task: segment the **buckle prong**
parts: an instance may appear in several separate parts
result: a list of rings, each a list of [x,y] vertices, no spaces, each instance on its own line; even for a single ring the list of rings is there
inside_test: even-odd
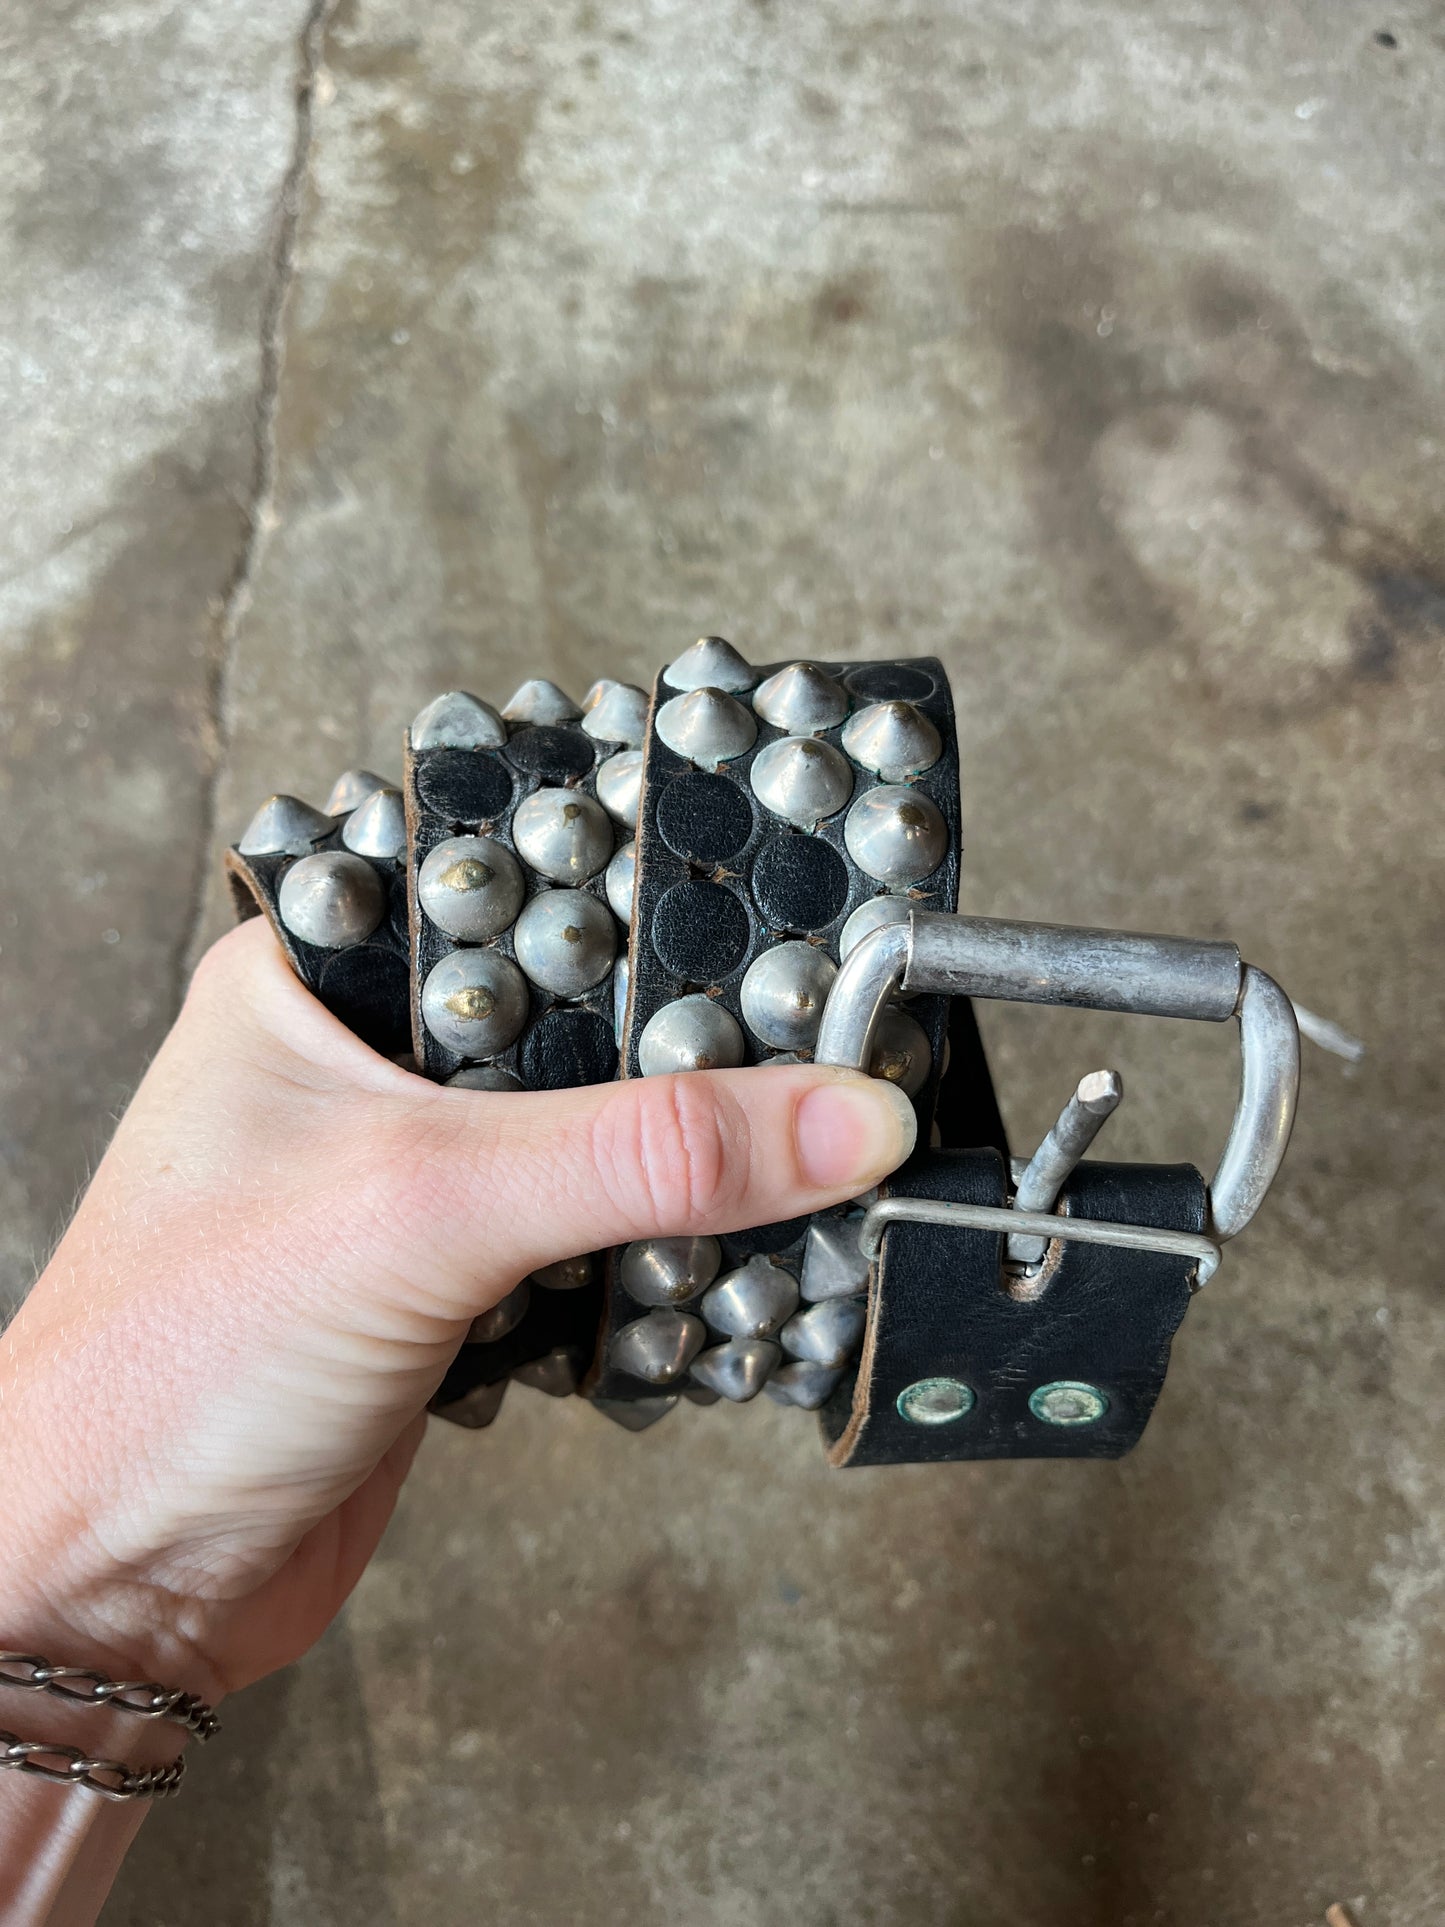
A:
[[[1052,1213],[1067,1179],[1124,1097],[1121,1075],[1110,1068],[1086,1074],[1020,1175],[1015,1186],[1014,1209],[1022,1213]],[[1045,1257],[1048,1239],[1015,1231],[1008,1238],[1005,1255],[1010,1262],[1026,1267],[1038,1266]]]

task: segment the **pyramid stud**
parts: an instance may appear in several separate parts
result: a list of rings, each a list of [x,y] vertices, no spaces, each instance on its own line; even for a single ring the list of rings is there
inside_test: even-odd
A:
[[[810,1225],[804,1250],[801,1280],[801,1296],[811,1303],[855,1295],[867,1288],[870,1267],[858,1244],[858,1228],[861,1221],[838,1217],[816,1217]]]
[[[325,813],[330,816],[347,814],[356,809],[378,790],[394,787],[384,778],[366,769],[345,770],[336,780],[325,803]]]
[[[380,860],[395,860],[404,853],[406,846],[406,827],[404,803],[400,791],[394,788],[382,787],[373,792],[355,808],[343,827],[342,839],[345,846],[358,854]]]
[[[771,1339],[799,1307],[799,1285],[792,1273],[770,1262],[766,1256],[755,1256],[741,1267],[722,1276],[705,1293],[697,1307],[709,1328],[735,1339]]]
[[[577,1364],[573,1354],[563,1349],[554,1349],[542,1358],[513,1368],[511,1376],[516,1382],[530,1387],[552,1397],[565,1397],[575,1394],[580,1380]]]
[[[880,785],[864,792],[852,805],[845,823],[845,842],[850,856],[867,875],[894,888],[903,888],[921,881],[935,870],[947,855],[948,833],[944,819],[931,798],[912,788]]]
[[[584,1255],[566,1259],[540,1268],[531,1274],[531,1283],[544,1289],[558,1291],[579,1289],[591,1282],[593,1275],[593,1261],[590,1255]]]
[[[328,817],[294,796],[282,793],[271,796],[254,815],[239,841],[238,848],[242,855],[282,854],[303,856],[333,828]]]
[[[624,1040],[630,981],[630,961],[624,952],[618,959],[613,975],[613,1014],[615,1038],[620,1051]]]
[[[596,776],[597,797],[609,814],[629,829],[635,830],[637,826],[644,758],[641,749],[628,749],[611,756],[599,766]]]
[[[610,1348],[610,1361],[615,1368],[653,1384],[669,1384],[682,1375],[707,1339],[703,1322],[691,1314],[668,1308],[650,1311],[645,1317],[622,1327],[614,1336]]]
[[[504,720],[516,724],[555,725],[569,723],[580,718],[582,711],[554,682],[535,677],[521,684],[501,712]]]
[[[779,1403],[811,1411],[819,1410],[842,1380],[844,1368],[822,1366],[807,1360],[794,1360],[780,1367],[769,1380],[765,1389],[769,1397]]]
[[[596,741],[607,743],[618,743],[636,749],[645,741],[649,698],[642,689],[623,683],[613,683],[584,711],[581,728]]]
[[[835,726],[847,716],[849,704],[847,694],[837,682],[812,663],[798,662],[778,671],[759,686],[753,698],[754,712],[766,722],[793,735],[809,736]]]
[[[778,1345],[770,1340],[739,1338],[702,1352],[692,1365],[692,1376],[697,1383],[733,1402],[746,1402],[756,1397],[783,1359]]]
[[[721,1265],[721,1248],[717,1240],[709,1236],[681,1237],[638,1240],[625,1247],[620,1258],[620,1282],[635,1302],[652,1307],[677,1306],[692,1300],[713,1282]]]
[[[520,1079],[513,1073],[499,1066],[489,1065],[473,1065],[461,1069],[445,1080],[447,1087],[499,1092],[515,1092],[524,1088]]]
[[[522,874],[511,852],[494,837],[457,836],[437,844],[422,861],[417,876],[417,897],[421,908],[438,928],[465,942],[481,942],[512,926],[521,906],[525,889]]]
[[[424,1025],[438,1043],[467,1058],[488,1058],[507,1048],[520,1035],[529,1015],[529,1000],[524,976],[510,960],[491,951],[463,949],[453,952],[435,965],[422,985],[421,1012]]]
[[[844,806],[853,792],[854,773],[846,758],[834,746],[808,736],[790,736],[761,749],[750,769],[752,790],[767,810],[788,822],[809,830]]]
[[[839,939],[840,961],[847,956],[864,935],[887,924],[906,922],[915,907],[910,898],[891,895],[872,897],[860,905],[845,921]]]
[[[664,672],[664,679],[673,689],[685,692],[707,688],[729,692],[740,692],[748,689],[758,680],[756,671],[729,642],[720,637],[705,637],[698,640],[668,665]]]
[[[637,1400],[618,1400],[596,1399],[590,1401],[598,1412],[630,1432],[638,1433],[649,1428],[670,1413],[678,1403],[678,1395],[645,1398]]]
[[[734,1068],[743,1062],[745,1043],[741,1027],[726,1009],[699,992],[679,999],[657,1011],[646,1025],[638,1042],[639,1067],[643,1076],[685,1071]]]
[[[436,1416],[469,1429],[482,1429],[490,1425],[500,1412],[508,1381],[505,1377],[493,1384],[479,1385],[444,1405],[432,1407]]]
[[[530,1303],[530,1288],[525,1278],[510,1292],[489,1309],[473,1318],[465,1342],[469,1344],[482,1344],[495,1342],[515,1329],[525,1315]]]
[[[866,1309],[861,1299],[831,1299],[814,1304],[795,1314],[781,1330],[781,1344],[790,1356],[827,1367],[841,1367],[851,1359],[861,1339],[866,1321]]]
[[[614,678],[599,678],[591,684],[583,697],[581,707],[583,715],[590,710],[610,692],[621,686]]]
[[[885,1078],[894,1083],[910,1098],[917,1096],[927,1081],[932,1063],[931,1047],[926,1033],[916,1021],[904,1011],[891,1007],[885,1009],[875,1028],[870,1061],[870,1075]]]
[[[674,752],[709,771],[749,750],[756,739],[756,724],[750,712],[724,691],[706,686],[675,697],[662,705],[656,716],[657,735]]]
[[[795,1051],[813,1046],[829,991],[837,972],[834,963],[821,948],[797,939],[773,945],[754,960],[743,978],[740,995],[743,1017],[756,1036],[774,1048]]]
[[[517,920],[512,937],[516,960],[527,977],[540,988],[560,998],[577,998],[600,982],[611,971],[616,951],[616,925],[607,907],[584,890],[563,888],[542,891],[527,903]]]
[[[317,947],[338,949],[352,946],[368,938],[382,921],[386,910],[386,891],[376,870],[362,856],[329,850],[304,857],[290,866],[282,879],[278,894],[278,909],[283,926],[295,936]]]
[[[942,740],[936,727],[922,711],[907,701],[886,701],[870,705],[854,714],[841,733],[842,746],[860,766],[879,775],[886,784],[897,784],[932,767],[942,753]]]
[[[630,841],[618,850],[608,864],[605,880],[606,895],[613,913],[624,926],[631,926],[636,868],[636,842]]]
[[[414,752],[442,749],[477,749],[503,746],[509,738],[506,723],[493,707],[465,691],[451,691],[437,697],[418,714],[411,725],[410,742]]]
[[[581,791],[557,788],[540,788],[516,807],[512,822],[512,837],[519,856],[541,875],[556,882],[582,884],[603,869],[613,853],[613,829],[605,810],[595,799]]]

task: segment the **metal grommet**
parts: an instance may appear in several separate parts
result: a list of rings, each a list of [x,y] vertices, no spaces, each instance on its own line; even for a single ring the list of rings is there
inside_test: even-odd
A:
[[[908,1386],[896,1398],[896,1410],[905,1421],[918,1425],[935,1426],[952,1423],[966,1416],[976,1405],[976,1395],[971,1387],[958,1379],[944,1376],[921,1379]]]
[[[1054,1381],[1039,1387],[1030,1396],[1028,1402],[1030,1410],[1037,1419],[1054,1426],[1079,1426],[1097,1422],[1109,1410],[1109,1398],[1098,1388],[1083,1381]]]

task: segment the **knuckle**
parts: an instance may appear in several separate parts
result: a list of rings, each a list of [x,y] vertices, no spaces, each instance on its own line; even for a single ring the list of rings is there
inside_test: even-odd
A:
[[[734,1097],[703,1074],[693,1073],[640,1080],[634,1085],[622,1143],[609,1145],[598,1161],[599,1169],[631,1191],[630,1203],[641,1206],[662,1231],[722,1222],[748,1194],[751,1177],[750,1136],[746,1116]]]

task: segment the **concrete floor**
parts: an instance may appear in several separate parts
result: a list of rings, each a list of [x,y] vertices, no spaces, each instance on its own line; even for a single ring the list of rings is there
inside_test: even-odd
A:
[[[969,905],[992,912],[1224,933],[1371,1044],[1359,1069],[1314,1057],[1297,1141],[1275,1197],[1189,1318],[1148,1440],[1127,1463],[825,1473],[810,1420],[763,1407],[681,1412],[642,1440],[525,1392],[482,1437],[435,1428],[379,1560],[321,1651],[236,1703],[184,1799],[152,1819],[106,1916],[112,1927],[773,1924],[1302,1927],[1346,1899],[1363,1927],[1436,1927],[1445,1913],[1445,1331],[1438,1162],[1445,535],[1441,180],[1445,43],[1437,7],[985,0],[980,4],[453,0],[13,1],[0,25],[4,71],[0,795],[11,830],[0,919],[0,1263],[16,1297],[174,1008],[192,956],[225,921],[215,856],[272,787],[319,795],[345,761],[395,770],[404,719],[454,681],[502,698],[522,675],[643,677],[692,635],[718,629],[758,656],[939,651],[953,665],[966,746]],[[1028,1143],[1082,1068],[1117,1061],[1131,1088],[1113,1140],[1123,1154],[1212,1156],[1232,1098],[1228,1040],[1179,1028],[999,1009],[986,1017],[1011,1128]]]

